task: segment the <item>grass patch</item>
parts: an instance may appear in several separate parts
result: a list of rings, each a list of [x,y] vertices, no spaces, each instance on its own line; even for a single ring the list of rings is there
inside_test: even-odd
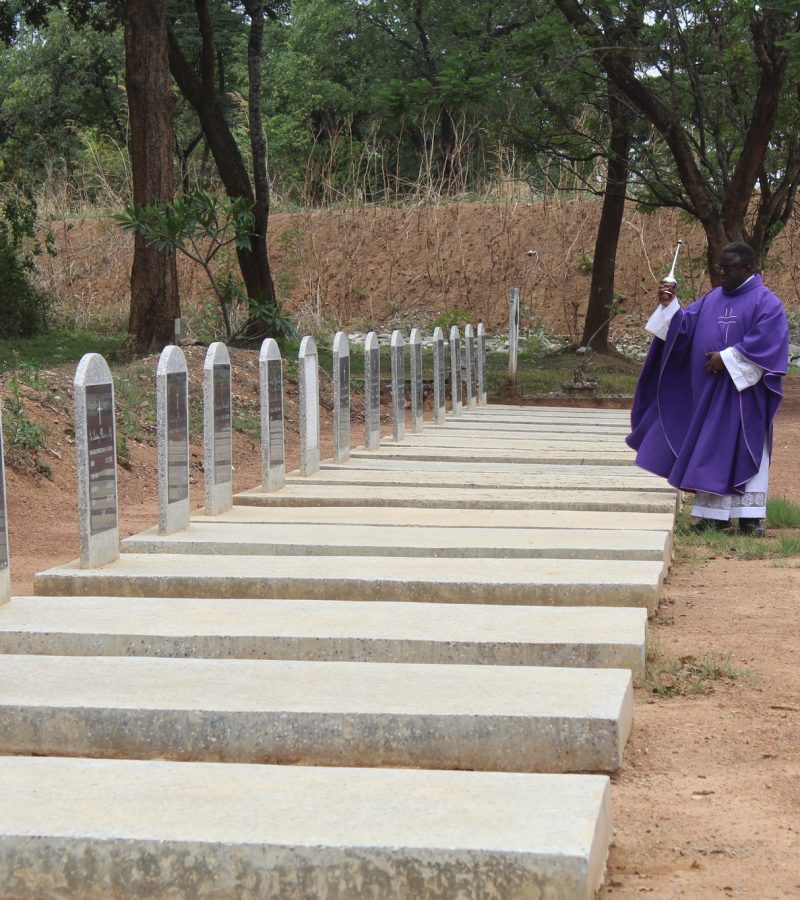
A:
[[[701,656],[687,655],[679,657],[662,655],[657,640],[648,638],[648,643],[644,684],[654,696],[667,698],[707,694],[712,692],[716,684],[754,686],[760,679],[760,675],[752,670],[737,666],[731,654],[708,653]]]
[[[789,530],[793,528],[800,530],[800,526],[792,526],[793,518],[788,514],[779,520],[787,525],[774,525],[771,518],[768,525],[777,529],[783,529],[788,533],[781,533],[761,538],[740,533],[736,529],[735,522],[730,532],[717,531],[712,529],[697,533],[690,530],[691,521],[686,504],[676,519],[675,540],[676,553],[681,560],[693,564],[719,557],[736,558],[745,560],[766,559],[784,559],[800,556],[800,535]],[[768,502],[768,516],[775,502],[782,513],[788,507],[797,507],[793,502],[779,499]]]
[[[84,331],[53,330],[44,334],[26,339],[0,340],[0,371],[14,372],[20,369],[31,370],[56,367],[64,364],[77,363],[86,352],[100,353],[108,359],[113,357],[124,342],[125,335],[121,333],[100,334]]]
[[[796,529],[800,528],[800,505],[786,498],[780,497],[768,498],[767,507],[767,518],[769,526],[778,529]]]

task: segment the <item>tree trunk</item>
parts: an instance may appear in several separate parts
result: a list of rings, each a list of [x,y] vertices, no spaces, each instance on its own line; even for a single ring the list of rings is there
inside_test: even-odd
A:
[[[134,203],[140,206],[174,199],[173,163],[174,133],[174,99],[167,55],[166,0],[128,0],[125,6],[125,75],[130,125],[129,147],[131,160]],[[175,254],[158,251],[147,244],[142,236],[134,238],[134,256],[131,274],[131,297],[127,341],[137,349],[161,349],[174,340],[174,322],[180,315]]]
[[[214,58],[213,32],[206,0],[194,0],[202,39],[201,70],[199,79],[188,63],[173,32],[169,30],[169,62],[171,71],[180,90],[197,114],[227,195],[233,198],[243,198],[253,205],[254,215],[258,216],[257,203],[248,171],[227,121],[214,84]],[[248,248],[237,250],[237,259],[248,296],[262,302],[275,303],[275,291],[267,260],[266,239],[266,218],[263,220],[263,231],[254,235]]]
[[[608,334],[614,294],[616,254],[623,219],[629,168],[628,159],[633,137],[633,116],[630,109],[610,82],[608,88],[610,127],[610,141],[607,168],[606,187],[594,251],[591,288],[581,344],[600,352],[608,351]]]
[[[249,129],[253,168],[253,182],[255,191],[254,220],[254,235],[251,244],[252,253],[256,259],[259,270],[263,272],[268,289],[257,298],[261,303],[265,301],[270,305],[278,305],[269,265],[266,240],[270,202],[269,186],[267,170],[267,144],[263,126],[262,111],[262,49],[265,18],[265,5],[263,0],[246,0],[245,7],[251,21],[248,45],[248,99]],[[251,316],[243,330],[245,336],[254,338],[266,335],[265,323]]]

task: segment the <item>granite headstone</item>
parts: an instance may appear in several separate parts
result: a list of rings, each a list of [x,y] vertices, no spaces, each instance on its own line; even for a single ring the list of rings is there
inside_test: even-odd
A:
[[[399,330],[393,330],[391,337],[392,408],[393,439],[398,442],[405,437],[405,342]]]
[[[300,476],[309,476],[320,470],[320,422],[318,357],[315,341],[311,335],[302,338],[298,356],[299,362],[300,437]]]
[[[377,450],[380,446],[380,350],[377,335],[373,332],[369,332],[366,338],[364,346],[364,379],[365,401],[365,450]]]
[[[207,515],[218,515],[232,507],[232,402],[230,358],[226,346],[221,342],[213,342],[209,347],[205,358],[203,387],[204,403],[204,455],[205,511]]]
[[[423,389],[422,366],[422,342],[421,331],[417,328],[412,328],[409,341],[410,355],[411,385],[411,428],[413,433],[420,433],[423,429]]]
[[[168,534],[188,528],[190,518],[189,471],[188,369],[183,351],[178,346],[168,346],[163,351],[159,360],[156,376],[157,406],[157,435],[159,514],[159,533]]]
[[[333,347],[333,368],[334,390],[333,417],[333,463],[340,464],[346,462],[350,455],[350,353],[347,333],[339,332],[334,336]]]
[[[285,427],[284,423],[282,358],[277,342],[271,338],[267,338],[262,343],[259,356],[261,433],[262,489],[266,491],[276,491],[285,485]]]

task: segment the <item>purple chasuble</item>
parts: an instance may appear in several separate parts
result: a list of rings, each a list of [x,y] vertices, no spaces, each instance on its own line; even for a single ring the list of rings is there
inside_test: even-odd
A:
[[[654,338],[637,385],[631,416],[631,431],[625,442],[637,451],[636,464],[667,479],[672,486],[689,491],[703,491],[720,495],[741,494],[747,481],[759,471],[766,436],[771,451],[773,421],[782,397],[781,379],[787,373],[789,334],[785,312],[779,299],[765,286],[759,274],[730,293],[718,286],[673,316],[666,339]],[[721,351],[731,346],[746,359],[765,370],[759,382],[739,392],[725,368],[719,375],[705,371],[706,352]]]

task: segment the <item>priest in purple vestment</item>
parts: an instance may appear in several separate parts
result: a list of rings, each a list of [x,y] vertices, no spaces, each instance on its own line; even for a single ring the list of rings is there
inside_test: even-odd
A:
[[[628,445],[637,450],[636,465],[666,478],[672,486],[696,493],[691,513],[699,519],[692,528],[727,528],[731,519],[739,519],[740,531],[763,536],[773,421],[782,397],[782,379],[788,368],[789,328],[781,300],[764,285],[760,275],[753,272],[753,249],[741,242],[724,246],[718,267],[720,285],[684,308],[679,305],[673,284],[662,283],[659,289],[659,305],[646,327],[654,336],[634,397]]]

